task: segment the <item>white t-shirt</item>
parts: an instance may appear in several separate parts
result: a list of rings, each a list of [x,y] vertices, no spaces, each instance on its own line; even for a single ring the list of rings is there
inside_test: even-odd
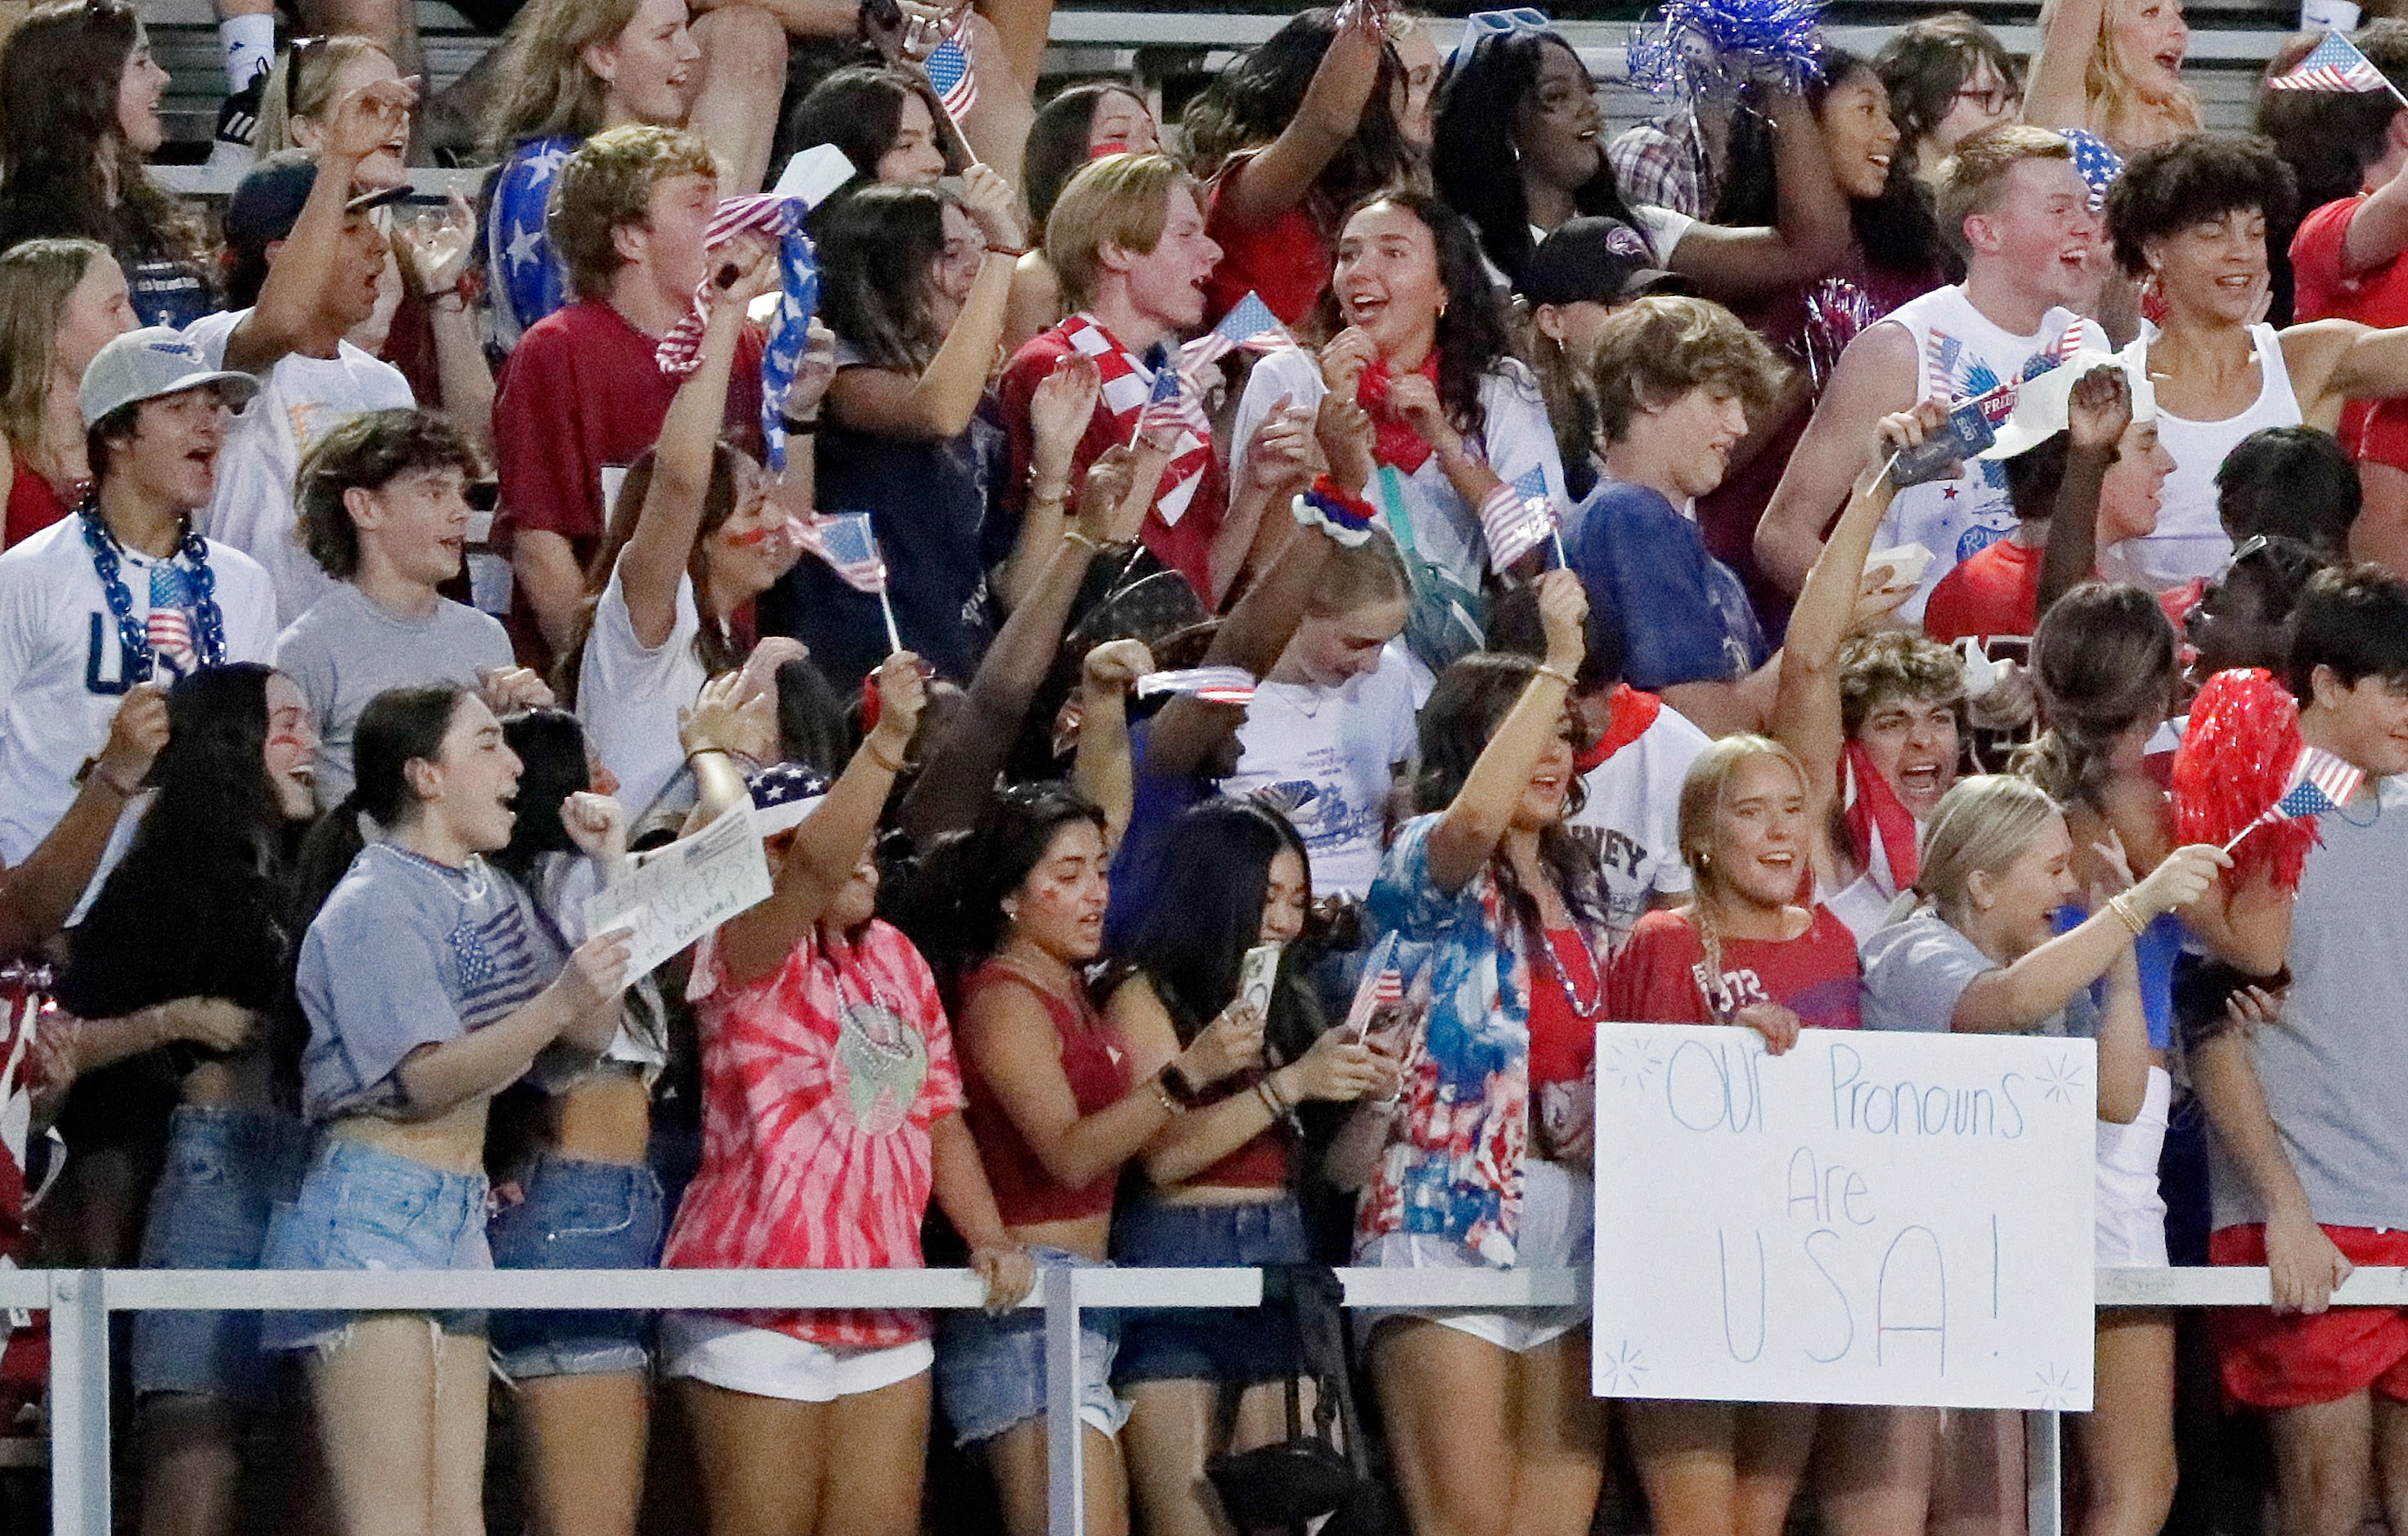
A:
[[[0,859],[13,867],[29,855],[64,813],[78,792],[73,777],[85,760],[102,750],[123,695],[146,677],[130,676],[79,517],[71,515],[0,554]],[[267,662],[278,634],[273,590],[265,571],[239,552],[210,541],[206,549],[229,662]],[[181,568],[127,550],[120,555],[120,571],[136,620],[149,622],[156,567],[172,567],[163,581],[173,583]],[[192,664],[161,652],[162,674]]]
[[[640,644],[633,629],[618,567],[597,602],[593,626],[582,654],[576,710],[593,749],[621,783],[620,798],[637,820],[681,773],[684,755],[679,733],[679,711],[691,707],[710,678],[695,648],[700,624],[690,576],[680,577],[672,631],[664,644],[649,650]]]
[[[1570,825],[1601,830],[1600,864],[1608,895],[1609,938],[1612,951],[1617,953],[1641,917],[1652,908],[1656,897],[1686,895],[1694,882],[1679,850],[1679,803],[1682,784],[1693,761],[1711,744],[1711,737],[1667,705],[1637,738],[1617,750],[1582,778],[1585,802]]]
[[[1235,772],[1218,786],[1231,797],[1273,788],[1292,806],[1287,815],[1307,846],[1314,895],[1367,895],[1380,864],[1382,835],[1396,766],[1414,755],[1416,726],[1411,675],[1399,643],[1391,641],[1376,668],[1334,688],[1268,682],[1258,684],[1239,734],[1240,754]]]
[[[1535,468],[1541,471],[1560,522],[1572,505],[1564,484],[1559,451],[1534,375],[1517,360],[1505,359],[1482,379],[1480,397],[1486,423],[1471,445],[1498,478],[1511,484]],[[1457,494],[1434,452],[1411,476],[1400,476],[1401,498],[1418,555],[1447,567],[1474,588],[1479,586],[1487,563],[1477,511]],[[1250,376],[1231,430],[1230,484],[1240,483],[1245,469],[1245,450],[1258,425],[1283,395],[1294,407],[1312,409],[1327,392],[1314,353],[1299,350],[1273,353],[1261,360]],[[1365,492],[1376,509],[1381,503],[1380,481],[1376,478]]]
[[[347,419],[369,410],[410,407],[415,403],[408,380],[398,369],[345,341],[332,359],[288,353],[273,365],[255,400],[236,418],[218,458],[215,495],[203,526],[211,538],[244,551],[266,570],[274,584],[280,624],[289,624],[336,587],[296,538],[295,481],[301,460],[308,448]],[[222,366],[228,337],[250,310],[214,312],[196,321],[182,333],[211,368]]]

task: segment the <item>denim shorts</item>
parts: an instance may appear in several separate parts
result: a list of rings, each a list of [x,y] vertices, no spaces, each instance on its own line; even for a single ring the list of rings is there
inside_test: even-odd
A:
[[[1112,1380],[1117,1386],[1166,1380],[1207,1380],[1243,1384],[1284,1380],[1297,1372],[1297,1360],[1291,1331],[1274,1313],[1231,1310],[1131,1311],[1121,1313],[1122,1339]],[[1301,1262],[1309,1256],[1300,1213],[1292,1197],[1258,1202],[1201,1207],[1125,1200],[1115,1215],[1111,1241],[1115,1264],[1140,1268],[1251,1267]]]
[[[1042,1417],[1046,1410],[1046,1352],[1043,1311],[1024,1307],[998,1316],[958,1311],[945,1313],[937,1342],[936,1376],[939,1392],[959,1444],[966,1446],[987,1441],[1025,1422]],[[1117,1319],[1110,1311],[1082,1311],[1080,1371],[1082,1419],[1107,1435],[1116,1435],[1126,1418],[1126,1407],[1113,1395],[1110,1384],[1117,1342]],[[1053,1247],[1034,1246],[1029,1250],[1039,1270],[1057,1267],[1098,1267],[1096,1260]]]
[[[326,1136],[320,1142],[295,1202],[276,1208],[260,1268],[297,1270],[480,1270],[493,1268],[486,1237],[488,1182],[481,1173],[453,1173],[343,1137]],[[351,1314],[337,1312],[282,1312],[268,1314],[261,1331],[268,1350],[331,1349],[343,1342]],[[446,1332],[482,1337],[487,1330],[486,1313],[477,1310],[431,1313]]]
[[[250,1270],[259,1268],[274,1207],[294,1201],[301,1188],[314,1132],[299,1120],[277,1114],[185,1105],[173,1111],[164,1169],[150,1201],[141,1251],[141,1265],[153,1269]],[[134,1319],[131,1372],[136,1393],[178,1392],[213,1396],[256,1406],[273,1400],[278,1368],[261,1345],[262,1313],[234,1312],[163,1311],[139,1313]]]
[[[495,1214],[487,1227],[494,1266],[499,1269],[652,1269],[658,1264],[666,1230],[661,1183],[649,1168],[566,1158],[546,1152],[528,1164],[518,1178],[525,1198]],[[541,1312],[503,1310],[493,1314],[490,1335],[498,1369],[510,1379],[642,1371],[648,1364],[652,1314],[634,1311]]]

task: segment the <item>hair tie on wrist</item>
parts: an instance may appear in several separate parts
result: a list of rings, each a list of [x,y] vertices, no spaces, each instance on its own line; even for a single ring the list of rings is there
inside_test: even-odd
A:
[[[1318,521],[1332,538],[1346,547],[1355,547],[1369,537],[1374,510],[1369,501],[1340,487],[1325,473],[1317,477],[1310,488],[1297,496],[1293,510],[1300,524]]]

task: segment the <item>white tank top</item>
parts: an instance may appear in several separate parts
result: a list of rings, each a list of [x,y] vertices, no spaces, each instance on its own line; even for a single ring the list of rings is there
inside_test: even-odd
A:
[[[2000,383],[2026,380],[2056,366],[2061,356],[2084,345],[2111,351],[2103,331],[2062,307],[2048,309],[2037,333],[2020,336],[2004,330],[1974,307],[1958,284],[1920,295],[1888,313],[1885,323],[1904,325],[1914,339],[1919,365],[1916,397],[1955,403],[1985,393]],[[2008,536],[2016,525],[2000,465],[1976,462],[1957,478],[1907,488],[1897,495],[1884,519],[1876,547],[1919,542],[1934,555],[1914,596],[1899,610],[1902,621],[1919,624],[1930,592],[1952,567]],[[2006,420],[2014,402],[2009,391],[1985,408],[1994,425]]]
[[[2249,328],[2262,382],[2257,399],[2242,413],[2217,421],[2197,422],[2177,417],[2160,407],[2157,416],[2158,439],[2175,463],[2163,486],[2156,532],[2115,546],[2114,570],[2159,592],[2221,573],[2232,551],[2219,520],[2214,476],[2228,454],[2243,438],[2262,428],[2301,424],[2302,417],[2274,326],[2261,323]],[[2129,349],[2133,363],[2145,375],[2147,350],[2157,329],[2146,324]]]

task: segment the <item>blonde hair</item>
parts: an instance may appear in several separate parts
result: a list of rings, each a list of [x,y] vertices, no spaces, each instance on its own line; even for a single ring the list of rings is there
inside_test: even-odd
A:
[[[1730,782],[1742,767],[1756,760],[1777,760],[1795,776],[1803,796],[1808,781],[1802,765],[1786,745],[1760,734],[1742,733],[1717,739],[1694,759],[1682,783],[1678,805],[1678,846],[1684,861],[1693,873],[1694,892],[1691,912],[1704,955],[1706,1000],[1718,1020],[1729,1011],[1720,990],[1721,937],[1713,920],[1714,907],[1728,896],[1727,879],[1713,858],[1721,816],[1728,798]]]
[[[704,141],[684,130],[630,123],[596,134],[572,153],[556,176],[549,203],[547,224],[552,248],[568,270],[573,286],[581,298],[604,295],[623,262],[612,236],[619,227],[648,225],[651,191],[668,178],[689,173],[716,180],[717,167]]]
[[[2085,65],[2084,92],[2091,129],[2125,154],[2143,146],[2133,141],[2131,132],[2145,112],[2160,114],[2174,131],[2168,138],[2200,131],[2203,125],[2196,95],[2186,86],[2177,84],[2172,92],[2158,96],[2146,93],[2123,64],[2114,38],[2114,25],[2118,8],[2135,0],[2107,0]],[[2045,36],[2058,0],[2042,0],[2038,24]]]
[[[496,63],[497,82],[486,118],[485,141],[490,153],[506,154],[519,140],[551,136],[589,136],[604,127],[607,84],[589,69],[582,56],[586,49],[613,40],[632,22],[640,0],[534,0],[515,19],[506,33]]]
[[[2017,165],[2028,160],[2073,160],[2071,143],[2057,131],[2023,123],[2007,123],[1967,136],[1938,168],[1934,202],[1935,217],[1942,238],[1960,257],[1969,254],[1962,225],[1967,218],[1994,211],[2007,178]]]
[[[107,248],[93,240],[70,237],[29,239],[0,252],[0,435],[21,454],[40,445],[56,357],[55,339],[67,300],[95,261],[112,259]]]
[[[1197,181],[1183,166],[1167,154],[1120,152],[1096,159],[1079,170],[1064,187],[1046,221],[1045,255],[1059,279],[1066,312],[1091,307],[1101,276],[1100,251],[1109,243],[1138,253],[1151,253],[1167,226],[1172,192],[1183,186],[1202,208]]]
[[[287,47],[280,56],[266,84],[254,141],[254,153],[261,158],[296,146],[291,128],[294,118],[317,120],[332,107],[336,82],[349,64],[372,53],[393,62],[381,44],[361,36],[341,35],[317,39],[301,39]]]
[[[2057,803],[2041,788],[2021,777],[1989,773],[1961,780],[1947,792],[1924,829],[1914,894],[1946,917],[1966,901],[1971,876],[1978,871],[2001,872],[2030,850],[2062,818]]]

